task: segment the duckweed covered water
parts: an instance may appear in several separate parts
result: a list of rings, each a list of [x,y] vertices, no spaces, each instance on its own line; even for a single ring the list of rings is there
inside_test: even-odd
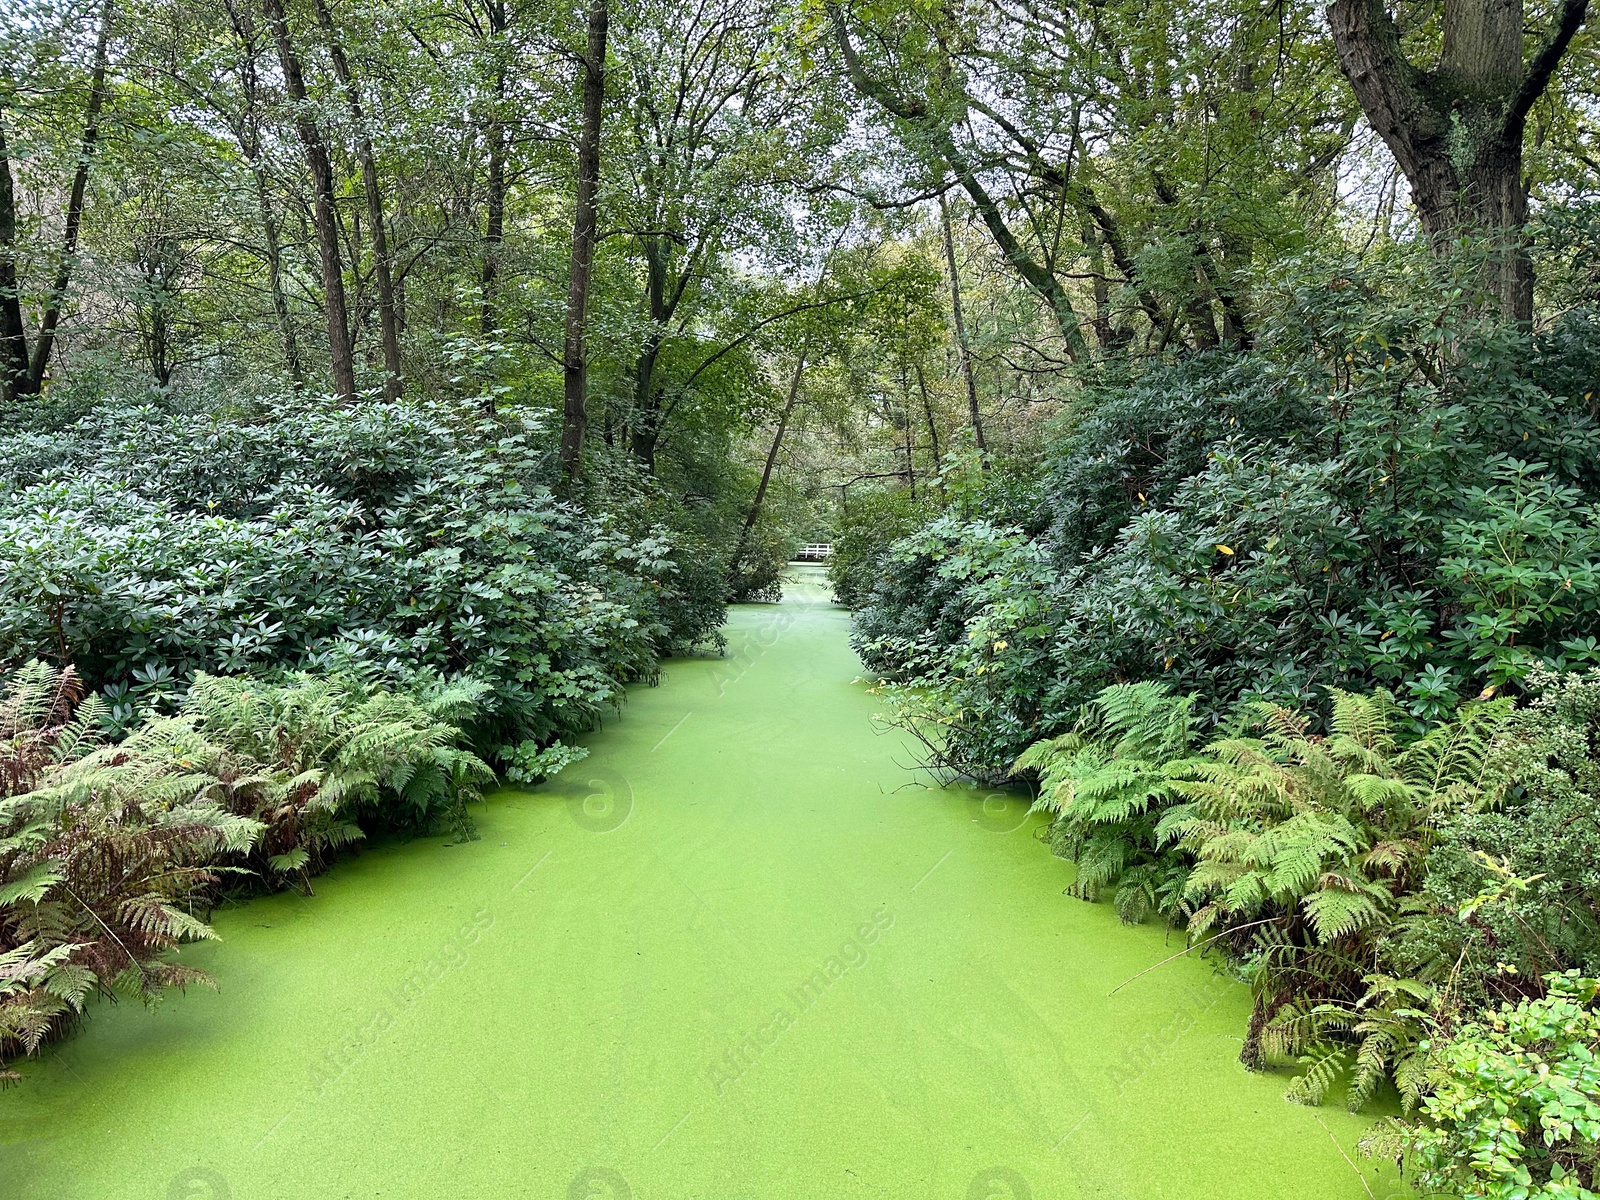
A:
[[[316,881],[316,895],[260,899],[216,914],[222,942],[184,951],[220,985],[174,997],[157,1010],[100,1007],[84,1031],[25,1068],[25,1082],[0,1098],[0,1197],[231,1200],[424,1197],[677,1200],[891,1197],[913,1200],[1350,1200],[1398,1193],[1392,1177],[1355,1157],[1361,1119],[1285,1103],[1282,1077],[1250,1076],[1235,1061],[1249,996],[1188,956],[1110,991],[1182,946],[1160,929],[1121,927],[1110,910],[1063,896],[1069,870],[1034,839],[1038,824],[1017,801],[921,786],[904,742],[876,732],[841,613],[807,572],[782,604],[734,610],[728,659],[669,662],[660,688],[635,690],[624,715],[591,739],[592,757],[536,793],[498,792],[477,819],[482,840],[459,846],[439,838],[372,850]]]

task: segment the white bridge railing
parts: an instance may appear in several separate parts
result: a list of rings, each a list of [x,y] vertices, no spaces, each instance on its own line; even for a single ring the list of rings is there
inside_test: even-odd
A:
[[[803,545],[795,554],[794,561],[818,563],[826,561],[831,557],[832,547],[830,543],[814,543]]]

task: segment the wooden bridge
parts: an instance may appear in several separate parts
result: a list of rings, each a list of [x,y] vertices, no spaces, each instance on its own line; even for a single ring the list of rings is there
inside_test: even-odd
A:
[[[794,555],[794,561],[799,562],[818,563],[827,561],[831,557],[832,551],[831,543],[812,543],[803,545]]]

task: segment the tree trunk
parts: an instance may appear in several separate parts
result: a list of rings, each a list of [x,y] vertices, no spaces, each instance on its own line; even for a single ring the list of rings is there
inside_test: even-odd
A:
[[[961,284],[948,205],[942,194],[939,200],[942,238],[950,282],[953,324],[956,337],[960,367],[967,393],[970,418],[976,445],[982,461],[987,461],[987,449],[973,364],[964,316]]]
[[[265,246],[269,291],[283,346],[285,363],[296,390],[304,387],[303,366],[283,280],[282,250],[277,219],[273,211],[269,176],[261,151],[259,91],[256,67],[258,50],[250,6],[233,0],[223,0],[239,44],[238,69],[243,106],[236,119],[230,122],[242,155],[252,173]]]
[[[792,377],[785,406],[781,413],[758,487],[745,519],[740,536],[730,561],[730,569],[736,572],[750,538],[759,518],[791,416],[798,404],[803,375],[807,362],[808,348],[803,346]]]
[[[957,182],[967,194],[1003,257],[1040,299],[1048,305],[1056,321],[1068,356],[1075,362],[1087,360],[1088,351],[1072,301],[1048,265],[1034,260],[1022,247],[1006,223],[1005,215],[980,180],[980,165],[971,161],[956,141],[950,126],[920,98],[901,96],[867,72],[851,40],[837,0],[824,0],[824,7],[835,32],[835,40],[855,90],[893,116],[916,128],[942,159]]]
[[[509,25],[505,0],[491,0],[487,5],[490,38],[495,41],[496,64],[494,69],[493,108],[489,131],[489,153],[483,257],[480,276],[480,331],[486,338],[494,333],[498,324],[496,292],[504,234],[508,137],[504,112],[507,78],[505,64],[501,56],[503,49],[498,43]]]
[[[377,289],[382,349],[385,371],[385,398],[390,401],[398,399],[403,391],[399,322],[396,308],[384,210],[375,157],[364,115],[359,86],[355,80],[325,0],[313,0],[318,22],[327,40],[331,61],[344,92],[354,128],[357,157],[361,168],[374,260],[374,276]]]
[[[266,249],[269,288],[284,350],[285,362],[294,386],[298,389],[304,387],[304,370],[299,349],[297,336],[283,283],[282,252],[276,219],[272,210],[269,190],[264,168],[257,162],[251,162],[255,179],[258,205]]]
[[[942,453],[938,432],[923,368],[921,362],[916,362],[914,366],[924,412],[930,435],[930,441],[936,474],[942,461]]]
[[[1522,58],[1523,0],[1445,0],[1443,42],[1438,69],[1424,72],[1405,57],[1398,28],[1382,0],[1334,0],[1326,14],[1341,66],[1374,130],[1382,137],[1409,182],[1421,225],[1442,253],[1463,233],[1485,240],[1488,257],[1483,282],[1505,318],[1526,325],[1532,318],[1533,275],[1524,240],[1528,193],[1523,171],[1523,138],[1528,111],[1543,93],[1586,16],[1587,0],[1561,0],[1555,23],[1527,63]]]
[[[563,472],[569,479],[578,477],[586,428],[587,349],[586,342],[588,295],[597,235],[601,137],[608,16],[607,0],[593,0],[589,13],[586,55],[583,67],[583,114],[577,166],[577,183],[564,348],[564,404],[560,455]]]
[[[313,219],[323,276],[326,320],[334,391],[344,403],[353,403],[356,393],[353,356],[343,276],[343,263],[336,217],[333,174],[328,151],[311,110],[302,67],[291,41],[282,0],[261,0],[273,34],[287,90],[293,105],[295,126],[312,179],[314,194]]]
[[[646,287],[648,308],[652,329],[636,362],[634,407],[629,419],[631,452],[649,471],[654,472],[656,448],[659,440],[661,417],[661,397],[655,383],[655,370],[667,322],[671,315],[666,298],[668,263],[671,247],[664,237],[647,235],[642,239],[647,268]]]
[[[76,259],[78,238],[85,204],[91,163],[99,138],[99,121],[106,97],[109,35],[113,6],[112,0],[103,0],[79,155],[69,195],[57,268],[47,295],[38,333],[20,387],[14,387],[15,396],[38,396],[43,389],[62,312]],[[9,196],[13,226],[6,254],[14,273],[14,196]],[[24,350],[26,345],[25,331],[20,320],[20,300],[18,296],[19,310],[14,332],[22,335]],[[6,191],[12,193],[8,164]],[[15,283],[7,290],[16,293]],[[7,329],[8,342],[13,330]]]
[[[15,192],[5,128],[4,110],[0,107],[0,401],[9,404],[28,392],[29,364],[27,337],[21,306],[20,283],[17,267]]]

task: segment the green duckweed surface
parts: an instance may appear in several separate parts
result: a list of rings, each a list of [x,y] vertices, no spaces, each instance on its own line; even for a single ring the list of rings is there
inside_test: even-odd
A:
[[[1283,1078],[1248,1075],[1236,1062],[1248,993],[1188,956],[1110,991],[1182,946],[1158,928],[1123,928],[1109,910],[1063,896],[1068,869],[1035,840],[1038,823],[1018,802],[920,784],[906,744],[870,724],[875,707],[846,643],[847,623],[812,573],[802,572],[782,605],[735,609],[727,659],[675,661],[592,741],[592,757],[536,793],[498,792],[477,818],[481,840],[460,846],[439,838],[370,850],[317,881],[315,896],[279,895],[218,912],[219,942],[184,951],[220,985],[173,997],[157,1010],[101,1007],[83,1031],[25,1068],[25,1082],[0,1098],[0,1197],[234,1200],[425,1197],[676,1200],[884,1197],[962,1200],[1353,1200],[1396,1193],[1393,1178],[1354,1155],[1362,1119],[1283,1102]]]

